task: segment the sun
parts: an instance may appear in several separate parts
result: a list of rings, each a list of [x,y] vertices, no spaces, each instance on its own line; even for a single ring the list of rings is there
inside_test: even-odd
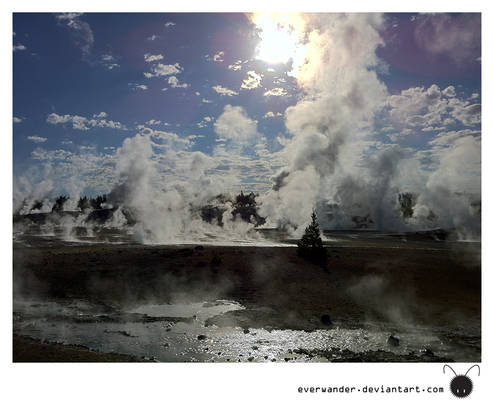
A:
[[[265,13],[259,13],[253,15],[252,19],[259,31],[260,42],[256,49],[256,58],[264,61],[270,64],[287,64],[290,60],[295,64],[301,56],[304,48],[302,41],[302,35],[299,17],[295,14]]]

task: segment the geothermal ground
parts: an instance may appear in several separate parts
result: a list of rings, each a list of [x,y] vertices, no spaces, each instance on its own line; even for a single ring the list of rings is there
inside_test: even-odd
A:
[[[274,245],[272,231],[270,242],[260,245],[166,245],[154,246],[131,243],[65,242],[59,238],[18,235],[14,241],[14,266],[13,361],[166,361],[239,362],[437,361],[477,362],[481,360],[481,288],[480,243],[448,241],[434,234],[386,234],[374,232],[327,232],[328,269],[307,262],[297,256],[295,247],[288,241]]]

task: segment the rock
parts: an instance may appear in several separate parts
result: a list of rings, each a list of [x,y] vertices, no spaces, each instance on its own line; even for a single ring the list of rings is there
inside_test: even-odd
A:
[[[258,350],[258,346],[252,346],[253,351],[254,350]]]
[[[205,335],[201,335],[203,334],[197,336],[197,340],[204,340],[208,337]]]
[[[327,314],[323,314],[320,319],[322,324],[323,324],[327,326],[332,325],[332,322],[330,316]]]
[[[250,362],[252,362],[254,359],[254,357],[249,357],[248,360]]]
[[[247,328],[246,327],[243,331],[244,334],[246,334],[250,333],[250,330]]]
[[[427,348],[423,350],[422,353],[425,356],[429,356],[434,357],[434,354],[432,350],[428,348]]]
[[[400,342],[399,338],[396,337],[392,335],[391,334],[387,340],[387,344],[395,347],[399,346]]]

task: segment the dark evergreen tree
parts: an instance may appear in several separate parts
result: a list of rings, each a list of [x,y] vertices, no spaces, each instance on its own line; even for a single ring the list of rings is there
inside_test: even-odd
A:
[[[320,234],[320,230],[315,211],[313,210],[311,217],[312,221],[306,228],[303,237],[297,242],[298,250],[298,255],[306,259],[321,265],[325,267],[327,264],[327,254],[326,250],[323,246]]]
[[[95,199],[91,198],[90,201],[91,207],[96,210],[98,209],[102,209],[102,204],[107,202],[107,198],[106,194],[102,195],[98,195]]]
[[[403,193],[399,193],[398,198],[398,199],[400,206],[402,215],[404,219],[411,218],[413,215],[413,209],[416,204],[416,197],[413,193],[407,192]]]
[[[64,204],[69,198],[69,197],[61,195],[55,201],[55,203],[52,208],[52,212],[62,212],[64,209]]]
[[[84,197],[80,197],[80,198],[77,205],[80,210],[83,211],[86,209],[91,208],[89,199],[85,196]]]
[[[37,200],[35,200],[30,210],[30,211],[37,210],[41,210],[41,209],[43,205],[43,201]]]
[[[245,221],[250,223],[254,223],[255,226],[263,225],[266,220],[258,214],[258,207],[256,201],[257,195],[252,192],[246,196],[242,190],[239,195],[237,195],[233,204],[233,209],[232,214],[234,217],[238,214]]]

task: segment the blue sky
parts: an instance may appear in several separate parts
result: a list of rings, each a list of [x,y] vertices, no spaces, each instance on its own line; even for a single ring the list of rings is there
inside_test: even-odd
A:
[[[15,13],[13,17],[13,118],[14,185],[26,197],[41,182],[50,181],[49,191],[74,193],[74,179],[81,195],[108,192],[119,178],[115,169],[117,150],[125,139],[141,135],[152,136],[155,147],[155,160],[166,175],[179,175],[176,162],[197,153],[205,155],[210,163],[203,173],[233,178],[227,189],[267,192],[272,184],[271,178],[284,168],[295,170],[298,159],[304,156],[294,143],[305,135],[303,127],[285,113],[291,106],[295,110],[312,97],[337,97],[347,75],[355,65],[373,73],[382,90],[375,97],[381,103],[368,110],[349,142],[353,143],[352,156],[337,161],[341,168],[350,158],[355,166],[367,165],[363,162],[389,147],[401,148],[405,161],[416,160],[418,169],[429,173],[438,169],[448,149],[471,137],[478,145],[468,176],[453,177],[457,190],[480,191],[480,184],[467,185],[472,174],[480,178],[480,113],[481,93],[480,14],[385,14],[376,22],[367,23],[380,35],[368,46],[373,61],[351,60],[333,70],[324,70],[324,57],[339,57],[337,47],[326,53],[325,21],[317,16],[302,16],[304,28],[287,27],[278,21],[278,30],[295,32],[299,47],[314,42],[314,58],[306,55],[306,65],[318,70],[297,74],[293,56],[276,63],[258,56],[267,26],[257,22],[253,16],[239,13],[225,14],[98,14]],[[349,38],[343,46],[367,45]],[[311,32],[321,33],[318,43],[308,36]],[[367,28],[357,20],[355,30]],[[283,46],[281,36],[274,41]],[[367,51],[354,53],[368,57]],[[422,178],[421,184],[426,185],[428,177]],[[404,179],[403,187],[412,185]]]

